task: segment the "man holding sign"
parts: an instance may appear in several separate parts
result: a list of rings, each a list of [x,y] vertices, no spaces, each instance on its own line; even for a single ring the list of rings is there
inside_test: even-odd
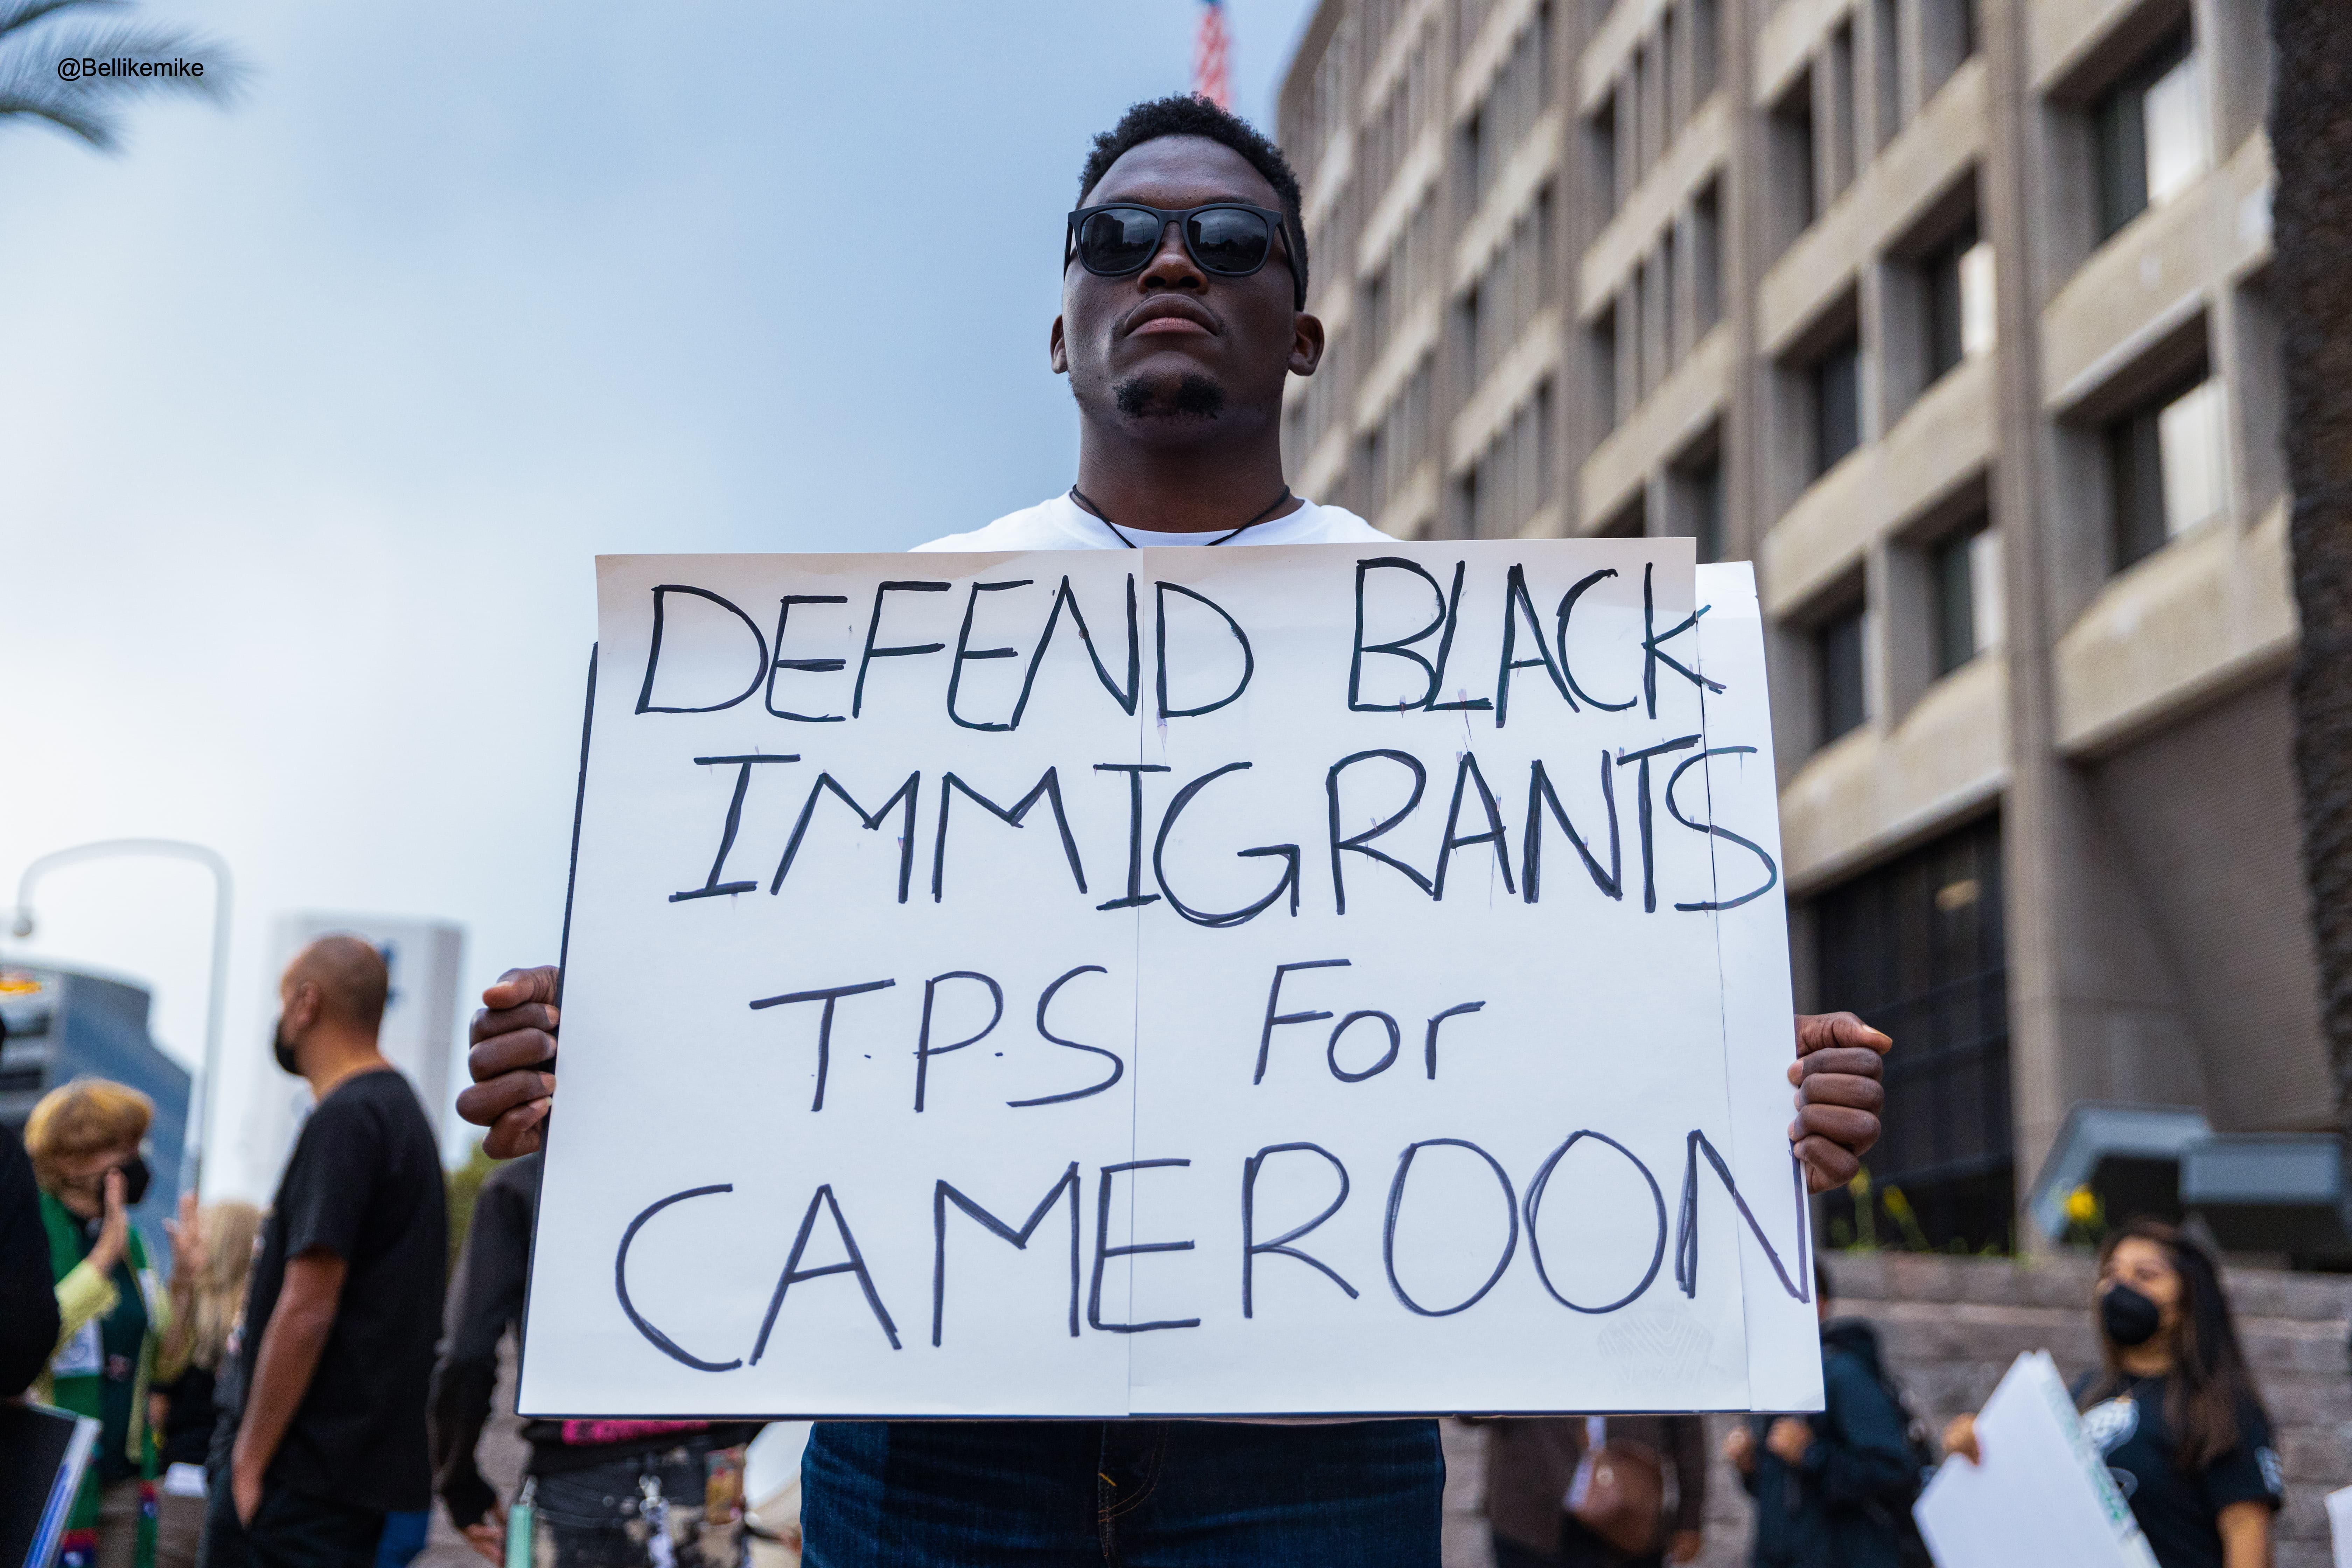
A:
[[[1800,1018],[1789,1065],[1786,948],[1753,587],[1720,575],[1696,602],[1688,544],[1660,541],[1399,545],[1352,514],[1289,495],[1277,436],[1285,381],[1319,361],[1297,184],[1276,148],[1222,110],[1181,98],[1133,109],[1086,164],[1050,352],[1080,405],[1080,472],[1068,495],[932,545],[924,571],[871,557],[608,558],[575,866],[565,1132],[550,1144],[521,1402],[533,1415],[816,1415],[803,1510],[812,1564],[1153,1562],[1435,1564],[1443,1468],[1433,1421],[1362,1417],[1455,1409],[1787,1408],[1819,1400],[1802,1193],[1843,1183],[1876,1137],[1882,1037],[1848,1015]],[[543,1146],[552,1101],[559,972],[514,970],[485,994],[462,1110],[499,1158]],[[1799,1109],[1783,1139],[1769,1091],[1784,1067]],[[1674,1221],[1654,1165],[1683,1181]],[[1138,550],[1205,544],[1139,567]]]

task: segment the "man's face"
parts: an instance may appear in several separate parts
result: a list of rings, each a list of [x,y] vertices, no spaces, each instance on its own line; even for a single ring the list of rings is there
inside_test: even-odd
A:
[[[273,1031],[272,1048],[277,1065],[289,1075],[299,1076],[301,1071],[298,1056],[299,1043],[302,1034],[316,1016],[318,999],[317,985],[306,983],[297,984],[290,971],[280,981],[281,1009]]]
[[[1073,393],[1090,415],[1114,417],[1138,434],[1194,440],[1237,416],[1277,416],[1286,374],[1311,374],[1324,347],[1320,322],[1297,310],[1286,235],[1276,239],[1274,256],[1253,276],[1233,279],[1205,272],[1192,259],[1177,225],[1165,226],[1159,252],[1140,272],[1119,278],[1096,277],[1073,258],[1065,270],[1063,311],[1052,327],[1053,368],[1071,375]],[[1182,209],[1227,200],[1279,211],[1279,197],[1243,156],[1215,142],[1190,136],[1157,138],[1123,153],[1084,200],[1089,207],[1128,201],[1164,209]]]

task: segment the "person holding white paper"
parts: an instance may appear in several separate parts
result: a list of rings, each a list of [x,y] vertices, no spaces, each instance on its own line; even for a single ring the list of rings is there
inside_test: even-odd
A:
[[[1293,496],[1285,482],[1279,431],[1286,378],[1313,374],[1325,347],[1322,323],[1305,310],[1308,260],[1298,184],[1278,148],[1242,121],[1197,98],[1139,104],[1095,144],[1066,227],[1063,310],[1048,337],[1053,369],[1069,376],[1081,423],[1076,480],[1066,494],[923,548],[959,551],[1126,550],[1164,545],[1371,543],[1386,538],[1354,513]],[[870,1564],[1272,1562],[1435,1568],[1444,1468],[1433,1420],[1302,1424],[1192,1422],[824,1422],[815,1426],[804,1463],[805,1561],[814,1568]],[[553,1093],[558,972],[513,970],[484,994],[460,1114],[489,1130],[485,1147],[500,1159],[540,1147]],[[1790,1079],[1800,1104],[1790,1140],[1815,1192],[1844,1182],[1877,1136],[1883,1035],[1845,1014],[1800,1020]],[[983,224],[967,243],[999,237]]]
[[[1921,1481],[1910,1442],[1911,1419],[1903,1398],[1885,1370],[1875,1331],[1865,1320],[1831,1320],[1832,1291],[1828,1268],[1816,1259],[1815,1303],[1822,1326],[1825,1408],[1820,1416],[1752,1416],[1728,1432],[1723,1453],[1756,1504],[1751,1561],[1757,1568],[1898,1568],[1906,1560],[1905,1519]]]
[[[2272,1560],[2272,1519],[2283,1501],[2281,1468],[2265,1412],[2244,1360],[2218,1268],[2205,1249],[2169,1225],[2137,1219],[2118,1229],[2104,1245],[2095,1300],[2105,1366],[2075,1389],[2086,1436],[2100,1449],[2161,1568],[2265,1568]],[[1973,1461],[1982,1458],[1971,1416],[1963,1415],[1947,1426],[1945,1447]]]

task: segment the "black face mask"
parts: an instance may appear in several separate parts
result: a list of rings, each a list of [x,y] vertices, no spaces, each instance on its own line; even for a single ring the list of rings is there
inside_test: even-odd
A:
[[[152,1184],[152,1173],[142,1154],[136,1154],[129,1161],[103,1171],[80,1189],[88,1192],[91,1198],[102,1202],[107,1174],[120,1173],[123,1179],[122,1203],[126,1208],[136,1206],[145,1196]]]
[[[2161,1321],[2160,1309],[2152,1300],[2126,1284],[2116,1283],[2102,1296],[2099,1305],[2102,1326],[2109,1341],[2126,1349],[2143,1344],[2158,1332]]]
[[[282,1015],[273,1031],[273,1051],[277,1064],[287,1074],[300,1077],[300,1070],[294,1050],[286,1035]]]

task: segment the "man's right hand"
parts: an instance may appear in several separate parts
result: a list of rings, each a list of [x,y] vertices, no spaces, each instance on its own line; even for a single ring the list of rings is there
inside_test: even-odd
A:
[[[100,1276],[110,1276],[127,1251],[129,1226],[126,1204],[126,1180],[120,1169],[109,1169],[102,1177],[103,1217],[100,1233],[86,1258]]]
[[[508,971],[482,994],[483,1007],[475,1014],[470,1029],[469,1069],[475,1083],[457,1097],[458,1114],[467,1121],[487,1128],[484,1150],[493,1159],[508,1159],[541,1149],[557,1081],[551,1070],[556,1052],[560,971],[552,965]]]

